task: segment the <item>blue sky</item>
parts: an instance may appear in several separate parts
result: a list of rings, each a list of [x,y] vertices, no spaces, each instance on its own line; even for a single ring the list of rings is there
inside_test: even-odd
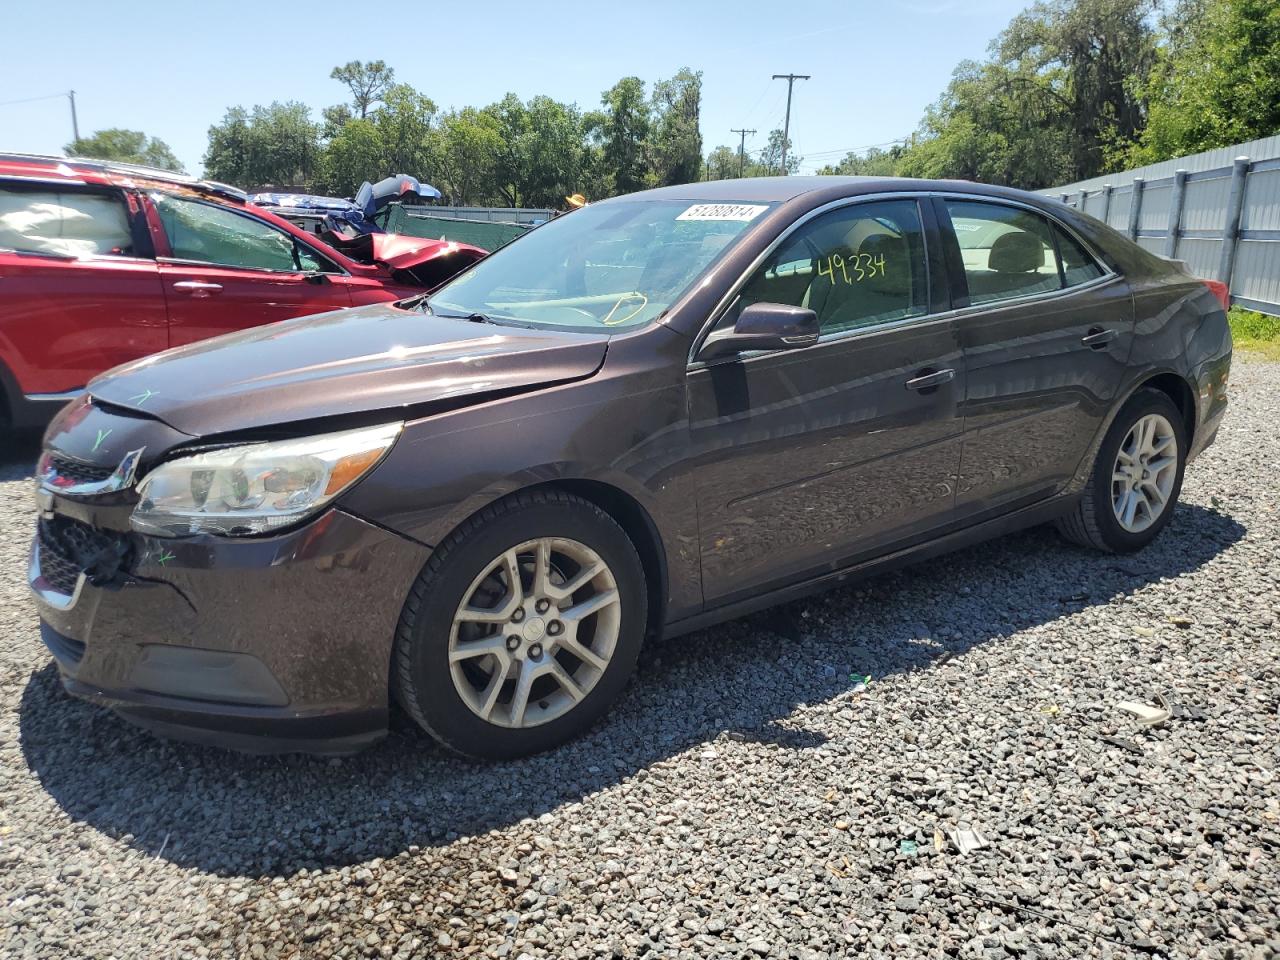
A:
[[[990,41],[1029,0],[853,0],[842,3],[732,2],[484,2],[448,4],[405,3],[403,15],[383,13],[363,22],[358,11],[384,6],[328,0],[247,3],[63,0],[54,7],[5,0],[4,56],[0,58],[0,102],[76,90],[81,133],[114,126],[139,129],[165,140],[192,173],[199,171],[208,128],[232,105],[297,99],[318,110],[345,98],[345,89],[327,77],[332,66],[353,59],[383,59],[442,107],[489,104],[511,90],[526,99],[541,93],[591,109],[616,80],[631,73],[651,82],[686,66],[704,71],[702,123],[705,148],[738,142],[730,127],[758,128],[747,149],[762,147],[769,129],[782,124],[787,83],[770,79],[771,73],[808,73],[813,79],[795,83],[791,137],[807,172],[851,149],[908,136],[961,59],[983,57]],[[0,150],[58,153],[71,134],[66,97],[0,105]]]

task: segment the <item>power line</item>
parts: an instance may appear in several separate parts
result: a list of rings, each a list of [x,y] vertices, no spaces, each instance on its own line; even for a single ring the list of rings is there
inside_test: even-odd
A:
[[[740,133],[739,166],[739,178],[742,178],[744,173],[745,140],[745,136],[749,133],[753,135],[758,131],[754,129],[736,128],[738,129],[731,129],[731,133]]]
[[[772,79],[786,79],[788,83],[786,111],[781,152],[781,171],[784,176],[787,171],[787,146],[789,138],[789,123],[791,107],[792,91],[795,80],[800,79],[806,80],[811,78],[810,75],[799,75],[792,73],[773,75]]]
[[[63,92],[40,96],[10,100],[6,101],[0,101],[0,106],[6,106],[59,98],[69,96],[68,92]]]
[[[830,156],[851,153],[857,153],[876,148],[891,146],[909,141],[910,135],[888,141],[872,144],[834,149],[815,151],[808,151],[805,155],[806,159],[817,157]]]

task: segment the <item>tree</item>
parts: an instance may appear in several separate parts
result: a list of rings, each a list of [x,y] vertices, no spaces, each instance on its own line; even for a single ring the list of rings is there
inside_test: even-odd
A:
[[[655,178],[659,184],[667,185],[685,183],[700,179],[702,172],[702,140],[700,130],[701,73],[683,67],[672,79],[658,81],[654,86],[652,97],[652,150]]]
[[[431,167],[435,185],[454,203],[461,205],[476,205],[492,200],[496,157],[501,147],[501,137],[497,120],[488,112],[468,107],[458,111],[451,111],[442,117],[431,138]]]
[[[209,128],[209,143],[204,159],[207,176],[249,189],[266,186],[310,187],[318,169],[320,158],[319,127],[311,121],[309,107],[298,102],[278,103],[265,107],[257,105],[250,112],[239,106],[228,109],[222,122]]]
[[[317,190],[340,196],[351,197],[364,181],[376,182],[384,176],[380,159],[384,152],[384,141],[375,123],[368,119],[356,118],[347,122],[325,146],[319,172]]]
[[[776,175],[780,173],[791,175],[797,172],[803,158],[795,154],[791,140],[786,140],[787,161],[785,170],[782,169],[782,157],[784,138],[783,129],[775,129],[769,133],[767,143],[760,154],[756,170],[748,175],[761,176]]]
[[[1157,0],[1041,0],[1013,19],[992,43],[990,56],[985,62],[963,61],[956,69],[947,90],[925,113],[916,146],[901,153],[896,172],[912,176],[974,179],[1032,189],[1098,175],[1140,135],[1146,116],[1146,101],[1141,89],[1155,59],[1155,35],[1149,19]]]
[[[402,173],[425,177],[433,162],[432,125],[436,115],[436,103],[405,84],[397,84],[385,92],[383,106],[365,118],[354,117],[346,120],[329,138],[324,148],[320,168],[319,187],[329,192],[345,196],[353,195],[363,181],[375,182],[391,174]]]
[[[347,86],[351,94],[352,103],[355,113],[361,119],[366,118],[372,105],[382,101],[395,84],[395,71],[382,60],[376,60],[366,63],[356,60],[332,69],[330,78],[338,81]]]
[[[904,151],[904,147],[896,144],[887,150],[875,147],[869,149],[862,155],[850,151],[838,164],[825,166],[818,171],[818,175],[864,176],[896,176]]]
[[[737,178],[739,174],[739,161],[737,150],[727,145],[722,145],[715,148],[706,158],[706,165],[709,172],[709,178],[715,180]]]
[[[1141,165],[1270,135],[1280,130],[1280,6],[1272,0],[1180,0],[1163,24],[1164,42],[1146,90],[1151,112],[1139,144],[1120,160],[1122,164]]]
[[[63,148],[66,155],[141,164],[166,170],[182,172],[182,166],[165,142],[157,138],[149,138],[144,132],[117,128],[110,128],[95,132],[92,136],[72,141]]]
[[[326,141],[330,140],[337,136],[346,123],[354,118],[350,107],[345,103],[322,108],[321,135],[322,139]]]
[[[610,182],[610,193],[627,193],[653,185],[648,178],[647,150],[651,126],[651,112],[649,103],[645,96],[645,84],[640,78],[632,76],[623,79],[602,94],[603,120],[599,132],[602,145],[602,163]]]
[[[382,152],[378,159],[385,169],[376,179],[395,173],[407,173],[418,177],[428,165],[429,136],[437,111],[436,103],[407,84],[396,84],[384,93],[384,105],[374,113],[372,119],[382,140]]]
[[[1013,19],[994,45],[997,61],[1009,71],[1009,82],[1025,85],[1027,95],[1058,101],[1056,112],[1071,132],[1067,145],[1074,179],[1085,179],[1103,172],[1107,154],[1135,142],[1146,121],[1146,102],[1140,90],[1156,59],[1155,34],[1150,21],[1158,0],[1042,0]]]

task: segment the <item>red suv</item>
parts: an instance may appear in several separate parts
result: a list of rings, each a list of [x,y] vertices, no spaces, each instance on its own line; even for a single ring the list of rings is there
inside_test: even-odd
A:
[[[122,363],[197,340],[300,315],[404,298],[434,287],[486,254],[478,248],[450,242],[383,234],[350,238],[329,235],[343,250],[252,204],[235,188],[144,167],[64,158],[0,154],[0,426],[40,426],[98,373]]]

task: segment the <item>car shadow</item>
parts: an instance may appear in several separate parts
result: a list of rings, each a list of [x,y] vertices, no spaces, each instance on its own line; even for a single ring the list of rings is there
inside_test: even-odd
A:
[[[63,693],[52,662],[35,671],[24,688],[20,708],[21,747],[29,767],[66,814],[155,857],[220,875],[281,875],[393,856],[412,847],[440,846],[552,811],[637,776],[659,761],[721,737],[757,741],[771,750],[804,751],[827,742],[792,716],[797,706],[859,696],[855,684],[866,674],[879,679],[919,671],[992,640],[1131,593],[1145,584],[1196,570],[1245,535],[1245,527],[1224,513],[1185,503],[1159,540],[1137,556],[1107,556],[1069,546],[1041,527],[646,648],[635,678],[617,707],[584,738],[548,753],[512,763],[478,764],[451,757],[400,718],[385,742],[350,758],[254,757],[162,740],[136,729],[107,711],[78,701]]]
[[[31,476],[40,451],[41,434],[37,431],[24,431],[12,432],[0,427],[0,482],[25,478]]]

